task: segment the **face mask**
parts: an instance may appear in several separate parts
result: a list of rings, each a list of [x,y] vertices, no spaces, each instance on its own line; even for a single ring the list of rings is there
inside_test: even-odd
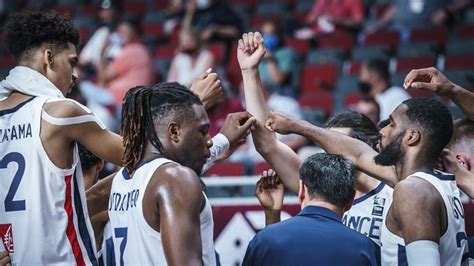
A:
[[[371,85],[367,82],[363,81],[359,81],[358,84],[359,89],[361,93],[366,94],[368,94],[371,90]]]
[[[278,47],[279,43],[279,38],[277,35],[271,34],[264,34],[263,36],[265,48],[271,51]]]
[[[203,10],[201,9],[206,9],[210,7],[212,2],[211,0],[196,0],[196,4],[197,8]]]

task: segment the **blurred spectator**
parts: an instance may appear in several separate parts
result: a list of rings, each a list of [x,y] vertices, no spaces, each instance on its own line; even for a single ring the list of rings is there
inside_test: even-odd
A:
[[[189,0],[186,9],[186,14],[182,25],[194,25],[201,33],[202,39],[206,41],[214,38],[221,39],[233,39],[239,35],[242,29],[242,23],[240,18],[225,1],[219,0]]]
[[[351,109],[365,115],[375,124],[377,124],[380,120],[380,108],[378,103],[372,98],[365,97],[363,98],[353,105]]]
[[[454,14],[459,13],[471,5],[472,1],[470,0],[395,0],[384,13],[380,20],[375,24],[371,26],[367,29],[367,33],[372,33],[388,27],[402,32],[402,37],[407,38],[410,28],[421,27],[425,27],[433,25],[444,25],[452,23],[454,18]]]
[[[264,44],[266,49],[266,53],[264,58],[259,66],[259,72],[263,83],[273,92],[296,98],[297,94],[296,89],[291,83],[292,71],[295,67],[296,60],[295,59],[295,52],[291,49],[283,46],[284,41],[279,24],[273,21],[263,23],[261,31],[264,39]]]
[[[101,9],[99,13],[100,22],[100,26],[89,39],[82,50],[79,57],[79,63],[82,65],[91,65],[96,68],[100,61],[102,56],[101,52],[105,49],[106,57],[112,59],[120,52],[120,43],[117,42],[117,33],[114,33],[115,29],[120,18],[121,10],[118,3],[106,0],[101,3]]]
[[[172,60],[167,80],[169,81],[176,81],[188,87],[190,86],[193,80],[210,68],[214,68],[214,57],[211,52],[203,47],[200,37],[198,32],[190,28],[191,29],[183,29],[180,34],[179,39],[178,53],[176,55]]]
[[[299,39],[310,39],[322,33],[328,33],[336,31],[353,31],[359,29],[363,22],[365,16],[364,11],[364,5],[362,0],[317,0],[307,17],[306,20],[307,27],[296,31],[295,37]]]
[[[219,133],[222,126],[228,114],[238,112],[245,111],[241,104],[240,100],[226,96],[223,96],[214,106],[207,110],[210,122],[209,135],[214,136]]]
[[[146,48],[140,39],[141,33],[141,25],[138,17],[131,17],[121,21],[117,28],[118,36],[122,45],[122,49],[119,55],[108,64],[104,54],[102,54],[102,58],[99,64],[98,73],[98,81],[97,85],[90,82],[82,82],[80,88],[85,98],[89,101],[96,102],[103,105],[115,105],[120,107],[124,96],[129,89],[135,86],[142,85],[151,85],[153,82],[153,68],[150,56]]]
[[[384,120],[389,118],[389,116],[398,105],[407,99],[411,98],[409,94],[402,88],[397,86],[390,86],[390,76],[388,68],[388,64],[386,61],[379,59],[372,59],[363,63],[360,74],[359,89],[366,96],[375,99],[380,108],[380,120]]]

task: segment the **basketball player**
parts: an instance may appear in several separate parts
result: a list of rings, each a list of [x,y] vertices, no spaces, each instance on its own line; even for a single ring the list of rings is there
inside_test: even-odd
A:
[[[276,171],[287,188],[297,195],[299,188],[299,168],[302,162],[293,150],[277,140],[274,134],[263,127],[264,122],[268,116],[268,111],[263,97],[260,78],[258,74],[258,65],[265,52],[260,33],[250,33],[245,34],[239,42],[238,57],[242,72],[247,110],[258,119],[258,123],[252,133],[257,150],[263,157]],[[391,202],[392,189],[381,182],[359,171],[356,178],[356,199],[352,210],[346,213],[342,221],[348,226],[369,237],[380,246],[380,229]],[[327,126],[332,129],[362,140],[368,143],[374,148],[377,144],[379,137],[377,129],[371,120],[364,116],[355,112],[347,112],[333,118]],[[267,217],[268,221],[280,221],[279,213],[266,212],[273,217]]]
[[[382,265],[459,265],[467,261],[467,244],[464,223],[464,214],[454,176],[433,170],[443,148],[449,141],[453,131],[451,115],[446,107],[436,100],[415,98],[406,101],[397,107],[390,117],[390,124],[381,130],[382,139],[380,153],[375,152],[371,147],[361,141],[314,126],[304,121],[298,121],[283,114],[271,113],[266,124],[267,128],[283,134],[295,133],[300,134],[320,144],[322,148],[329,152],[342,154],[351,159],[358,168],[372,176],[385,179],[389,182],[397,183],[393,193],[393,202],[389,210],[381,232],[382,254]]]
[[[216,261],[213,240],[213,223],[211,206],[205,195],[199,178],[202,168],[210,154],[211,140],[208,134],[209,119],[198,97],[184,87],[176,83],[161,83],[151,87],[137,87],[130,90],[126,95],[123,107],[121,129],[125,144],[124,167],[118,173],[112,182],[108,213],[113,234],[113,243],[116,263],[122,265],[153,265],[165,263],[171,265],[215,265]],[[247,120],[241,127],[248,129],[255,120],[244,113],[240,120]]]

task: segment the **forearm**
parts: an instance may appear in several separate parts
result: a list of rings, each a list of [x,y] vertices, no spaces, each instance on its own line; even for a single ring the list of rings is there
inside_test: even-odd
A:
[[[101,180],[86,191],[86,196],[87,204],[89,215],[89,217],[93,217],[105,211],[107,211],[110,194],[113,179],[117,173],[114,173]]]
[[[277,223],[281,221],[281,210],[265,210],[265,224],[266,226]]]
[[[472,120],[474,120],[474,93],[471,92],[457,85],[453,87],[453,89],[449,96],[450,99],[459,106],[464,113]]]
[[[270,59],[266,66],[272,80],[276,83],[280,85],[283,84],[286,79],[288,75],[289,74],[279,69],[277,63],[273,60],[275,59]]]
[[[252,69],[248,70],[243,70],[242,72],[244,91],[245,97],[246,109],[250,114],[256,118],[258,122],[263,124],[267,119],[269,114],[266,102],[263,94],[261,81],[258,69]]]

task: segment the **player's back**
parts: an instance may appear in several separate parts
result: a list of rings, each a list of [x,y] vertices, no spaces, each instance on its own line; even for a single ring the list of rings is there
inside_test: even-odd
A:
[[[376,188],[363,196],[354,200],[352,207],[345,213],[342,219],[342,223],[352,229],[357,231],[373,240],[378,246],[381,246],[380,242],[380,238],[383,222],[384,222],[392,201],[393,188],[381,182]]]
[[[143,198],[149,182],[157,169],[164,164],[174,162],[163,158],[159,158],[149,161],[142,162],[135,171],[132,177],[129,176],[127,171],[124,167],[119,171],[113,181],[110,195],[108,211],[113,238],[112,244],[112,248],[114,255],[115,263],[122,265],[167,265],[162,243],[161,234],[150,226],[146,220],[143,213]],[[209,203],[205,195],[206,203],[200,214],[202,253],[202,260],[205,265],[216,265],[213,239],[213,228],[212,211]],[[107,253],[110,253],[110,248],[111,244],[107,244]],[[111,241],[108,239],[103,239],[106,241]]]
[[[8,250],[12,259],[12,264],[22,265],[43,264],[75,264],[80,265],[96,263],[94,239],[88,216],[81,169],[77,151],[75,147],[73,164],[70,169],[60,169],[50,160],[47,153],[43,147],[40,134],[43,105],[47,102],[47,98],[41,97],[32,97],[13,108],[0,111],[0,178],[0,212],[0,233],[4,249]]]
[[[439,243],[439,249],[441,265],[460,265],[468,262],[468,256],[467,239],[465,231],[464,212],[462,204],[460,200],[460,193],[455,181],[455,176],[435,170],[430,172],[417,172],[406,178],[416,177],[425,180],[435,187],[441,196],[446,209],[447,219],[448,224],[446,231],[441,237]],[[381,237],[382,247],[382,265],[400,265],[405,262],[406,256],[400,254],[405,254],[405,244],[404,239],[393,234],[384,224]]]

